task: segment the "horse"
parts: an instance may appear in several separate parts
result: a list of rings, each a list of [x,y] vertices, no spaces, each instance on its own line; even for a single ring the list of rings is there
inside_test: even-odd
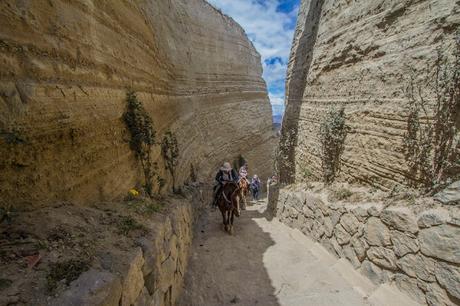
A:
[[[249,182],[244,178],[240,178],[239,182],[238,180],[238,185],[240,189],[240,197],[242,201],[242,205],[241,209],[245,210],[247,205],[246,196],[248,195],[249,191]]]
[[[224,230],[231,235],[233,234],[233,221],[235,214],[238,218],[240,215],[240,209],[239,205],[240,197],[240,189],[237,183],[233,182],[227,182],[222,188],[222,190],[218,198],[218,206],[222,214]]]

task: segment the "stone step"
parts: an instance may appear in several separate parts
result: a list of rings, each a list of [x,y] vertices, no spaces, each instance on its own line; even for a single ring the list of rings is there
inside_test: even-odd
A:
[[[372,305],[379,306],[390,306],[394,305],[409,306],[414,306],[419,304],[404,294],[393,284],[383,284],[379,286],[374,285],[370,280],[356,270],[347,259],[343,258],[338,259],[329,252],[319,243],[307,236],[297,229],[289,228],[289,236],[297,242],[303,248],[307,249],[310,254],[316,259],[316,265],[324,267],[328,269],[339,276],[352,287],[354,291],[360,295]],[[280,222],[275,219],[274,222]],[[281,227],[284,224],[280,223]]]
[[[337,260],[335,264],[330,268],[337,273],[343,278],[358,292],[364,297],[368,298],[376,289],[377,287],[368,279],[355,270],[348,260],[344,258],[340,258],[342,259]]]
[[[419,304],[400,291],[395,285],[386,283],[381,285],[369,296],[368,300],[372,305],[391,306],[397,305],[400,306],[417,306],[421,304]]]

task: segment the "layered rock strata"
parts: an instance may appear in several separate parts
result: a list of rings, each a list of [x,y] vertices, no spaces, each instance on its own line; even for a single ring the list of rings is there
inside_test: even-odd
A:
[[[286,90],[286,112],[283,123],[280,168],[282,181],[290,183],[305,180],[306,176],[320,178],[322,174],[320,152],[320,126],[327,110],[344,107],[348,133],[342,158],[342,171],[338,179],[374,185],[383,188],[391,188],[395,185],[406,185],[413,177],[406,164],[403,146],[404,135],[407,131],[407,100],[403,90],[408,86],[411,70],[415,71],[414,75],[420,78],[422,69],[429,67],[433,69],[438,48],[447,51],[455,40],[456,32],[460,24],[460,6],[457,0],[403,1],[364,1],[302,0],[288,68]],[[434,96],[426,96],[429,101]]]
[[[10,204],[44,205],[57,201],[72,201],[76,203],[114,199],[126,193],[142,176],[138,164],[128,146],[129,136],[121,119],[127,105],[125,101],[127,88],[133,89],[153,119],[158,141],[168,129],[178,136],[180,153],[177,175],[179,185],[189,178],[191,163],[197,170],[199,179],[204,181],[225,159],[231,160],[241,154],[248,159],[252,171],[264,177],[270,173],[272,152],[271,113],[259,55],[240,26],[202,0],[113,2],[109,1],[8,1],[0,3],[0,191],[2,200]],[[170,177],[164,169],[157,145],[154,157],[158,161],[160,175],[170,183]]]
[[[277,190],[278,186],[274,185],[270,187],[270,192],[275,197],[270,200],[271,209],[282,222],[301,231],[306,235],[319,242],[335,256],[348,259],[354,267],[376,284],[381,284],[393,282],[415,300],[424,305],[458,305],[460,298],[460,245],[459,208],[454,206],[442,208],[431,205],[411,206],[406,202],[388,206],[381,201],[368,201],[353,203],[329,201],[327,196],[312,190],[302,185],[293,185]]]

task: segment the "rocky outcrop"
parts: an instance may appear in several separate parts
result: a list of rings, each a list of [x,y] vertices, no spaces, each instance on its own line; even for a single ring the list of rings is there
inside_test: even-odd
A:
[[[62,200],[78,203],[114,199],[127,192],[142,176],[128,144],[129,137],[121,118],[126,106],[125,97],[128,86],[134,90],[153,119],[159,141],[166,130],[171,130],[177,134],[180,151],[179,164],[177,170],[179,185],[189,178],[191,163],[197,170],[199,180],[209,179],[212,171],[226,159],[231,160],[241,154],[249,161],[252,170],[264,177],[270,173],[273,146],[271,109],[268,99],[259,55],[239,25],[213,8],[205,0],[107,2],[101,1],[8,1],[0,3],[0,197],[9,204],[39,205]],[[165,172],[157,147],[154,158],[158,161],[161,176],[169,182],[169,175]]]
[[[288,68],[286,90],[286,110],[282,131],[280,168],[281,180],[290,183],[314,177],[322,178],[320,151],[320,125],[325,114],[331,108],[345,108],[346,124],[349,130],[342,159],[342,169],[339,179],[372,185],[382,188],[391,188],[395,185],[407,185],[413,175],[405,162],[403,146],[403,136],[407,131],[407,100],[403,90],[408,86],[410,68],[419,72],[427,66],[433,67],[438,47],[443,46],[444,51],[453,41],[460,23],[460,6],[457,0],[412,1],[408,0],[374,1],[302,0]]]
[[[382,284],[392,282],[418,302],[424,305],[458,305],[460,282],[460,251],[458,219],[460,211],[458,207],[441,208],[428,205],[422,206],[412,205],[402,202],[397,205],[385,205],[380,201],[367,201],[356,203],[340,202],[330,202],[324,194],[302,185],[292,185],[281,189],[270,199],[272,207],[280,221],[303,232],[320,243],[337,257],[347,258],[352,265],[376,284]],[[271,186],[270,190],[275,189],[279,186]]]

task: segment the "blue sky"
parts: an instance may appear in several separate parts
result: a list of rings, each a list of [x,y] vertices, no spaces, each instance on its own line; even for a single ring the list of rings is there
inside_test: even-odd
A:
[[[209,3],[220,9],[226,14],[230,16],[242,26],[258,51],[261,55],[264,72],[263,77],[267,83],[270,100],[273,106],[274,116],[279,115],[284,111],[284,101],[285,81],[286,71],[292,39],[295,27],[299,3],[300,0],[208,0]]]

